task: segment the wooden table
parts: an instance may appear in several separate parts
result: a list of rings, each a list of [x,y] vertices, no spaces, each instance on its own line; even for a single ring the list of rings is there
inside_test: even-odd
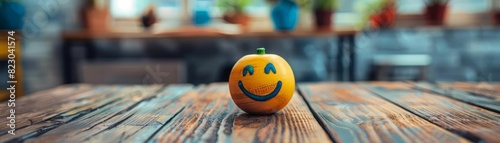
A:
[[[6,118],[9,110],[7,106],[1,106],[2,121],[0,142],[16,142],[20,141],[33,142],[203,142],[365,142],[500,142],[500,84],[482,83],[442,83],[438,84],[399,82],[372,82],[368,83],[308,83],[298,84],[297,91],[288,105],[281,111],[272,115],[252,115],[244,113],[232,102],[226,83],[216,83],[198,86],[186,85],[97,85],[81,84],[65,85],[16,100],[16,135],[7,134]]]

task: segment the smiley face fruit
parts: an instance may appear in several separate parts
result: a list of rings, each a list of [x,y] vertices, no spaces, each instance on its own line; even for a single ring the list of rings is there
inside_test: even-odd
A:
[[[286,106],[292,97],[295,90],[295,81],[293,71],[287,62],[280,56],[273,54],[265,54],[265,48],[258,48],[256,54],[247,55],[238,60],[232,69],[229,79],[229,87],[231,96],[234,102],[239,108],[248,113],[255,114],[271,114],[277,112]]]

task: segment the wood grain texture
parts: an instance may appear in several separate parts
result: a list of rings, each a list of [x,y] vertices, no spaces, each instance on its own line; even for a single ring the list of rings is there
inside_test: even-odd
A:
[[[438,83],[439,87],[444,88],[451,88],[468,92],[473,94],[477,96],[482,96],[489,99],[496,101],[500,101],[500,83],[480,82],[475,83],[465,82],[456,82],[452,83]]]
[[[299,88],[306,101],[311,107],[313,113],[315,113],[317,119],[322,123],[324,127],[337,142],[346,142],[350,143],[355,142],[468,142],[466,139],[449,132],[387,101],[354,84],[328,83],[322,83],[318,84],[300,84]]]
[[[53,129],[41,134],[35,138],[30,138],[25,141],[28,142],[81,142],[97,133],[111,128],[121,123],[126,119],[131,117],[134,113],[130,111],[137,107],[142,103],[153,99],[159,95],[163,90],[162,86],[158,85],[151,86],[127,86],[123,91],[112,93],[109,98],[104,98],[86,106],[67,114],[61,115],[63,118],[58,120],[63,123],[58,125]],[[65,117],[81,113],[77,118],[67,119]]]
[[[251,115],[243,112],[232,102],[227,84],[212,84],[199,94],[191,94],[190,98],[196,99],[190,104],[167,124],[152,138],[151,142],[248,142],[331,142],[330,139],[315,119],[304,102],[297,93],[295,94],[289,104],[282,110],[272,115]]]
[[[439,95],[425,91],[421,91],[413,89],[413,85],[400,82],[392,84],[398,84],[403,87],[395,89],[393,88],[389,89],[380,84],[364,84],[364,86],[378,95],[417,115],[435,124],[467,139],[474,142],[500,142],[499,132],[500,134],[500,115],[497,113],[489,111],[485,109],[468,104]]]
[[[102,123],[75,136],[64,140],[63,142],[83,142],[81,141],[92,142],[144,142],[150,139],[156,132],[160,128],[164,125],[181,111],[184,109],[184,105],[192,101],[194,99],[187,98],[183,95],[198,94],[197,90],[190,91],[192,86],[172,86],[160,93],[153,99],[139,103],[138,105],[131,109],[121,113]]]
[[[48,90],[36,93],[32,95],[26,96],[19,98],[15,102],[16,127],[17,128],[22,128],[45,119],[50,118],[63,111],[72,107],[66,105],[72,104],[79,101],[78,99],[84,98],[88,96],[98,95],[99,94],[94,94],[95,92],[91,90],[92,85],[82,84],[76,84],[74,85],[67,85],[58,87]],[[0,135],[6,134],[9,129],[7,126],[0,126]],[[0,117],[4,119],[9,116],[9,112],[1,112]],[[0,111],[9,111],[11,107],[5,106],[0,106]],[[0,124],[7,124],[8,120],[1,120]],[[4,105],[8,105],[5,102]]]
[[[441,83],[437,84],[423,83],[412,83],[419,89],[429,90],[434,92],[440,95],[444,95],[467,103],[485,108],[491,110],[495,112],[500,113],[500,92],[494,91],[494,86],[486,83],[482,84],[480,83],[476,84],[464,83]]]
[[[65,133],[72,133],[70,132],[65,132],[54,135],[57,137],[49,139],[42,136],[49,136],[53,129],[64,129],[65,126],[77,124],[81,126],[74,126],[75,132],[78,127],[82,128],[91,126],[93,122],[92,121],[105,120],[105,117],[113,115],[113,111],[118,112],[116,108],[132,106],[135,103],[147,97],[150,97],[156,91],[162,87],[159,85],[152,86],[117,86],[118,91],[102,94],[100,94],[100,88],[95,88],[94,92],[88,94],[89,96],[75,100],[70,100],[73,102],[69,102],[62,105],[51,105],[53,106],[59,107],[54,110],[46,111],[55,115],[51,117],[50,116],[44,117],[37,122],[33,122],[30,126],[19,128],[16,132],[16,136],[12,136],[7,134],[2,136],[1,141],[15,142],[22,141],[36,137],[40,137],[38,141],[42,142],[47,141],[53,142],[60,138],[64,138],[67,136],[61,136]],[[106,112],[110,114],[99,114],[99,113]],[[110,90],[114,88],[106,88]],[[56,111],[60,113],[52,113]],[[28,115],[28,119],[32,117]],[[66,130],[72,130],[71,128]],[[89,118],[94,117],[96,118]]]

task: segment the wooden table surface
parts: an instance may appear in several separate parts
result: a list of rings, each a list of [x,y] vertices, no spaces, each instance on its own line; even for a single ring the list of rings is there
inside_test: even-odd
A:
[[[81,84],[65,85],[18,99],[16,103],[16,135],[7,134],[8,129],[7,112],[2,112],[0,142],[164,142],[314,142],[425,142],[500,142],[500,84],[486,83],[441,83],[379,82],[351,83],[325,83],[299,83],[297,91],[288,105],[278,113],[271,115],[254,115],[246,114],[233,103],[229,94],[227,83],[216,83],[198,86],[186,85],[97,85]],[[9,111],[8,106],[1,106],[0,111]]]

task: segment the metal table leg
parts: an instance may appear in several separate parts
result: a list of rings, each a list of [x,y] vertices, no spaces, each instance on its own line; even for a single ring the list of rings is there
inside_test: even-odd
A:
[[[74,83],[75,79],[74,74],[74,67],[73,63],[74,63],[72,54],[73,42],[74,41],[68,40],[64,40],[62,47],[62,51],[61,55],[62,61],[62,68],[61,66],[63,77],[63,83],[66,84]]]
[[[339,35],[337,45],[338,43],[337,52],[337,80],[339,81],[343,81],[344,73],[344,63],[343,59],[344,55],[344,40],[345,42],[344,36],[340,36]]]
[[[355,66],[356,68],[356,50],[355,39],[354,35],[347,36],[349,44],[348,50],[349,49],[349,81],[356,81],[355,77],[356,73]]]

